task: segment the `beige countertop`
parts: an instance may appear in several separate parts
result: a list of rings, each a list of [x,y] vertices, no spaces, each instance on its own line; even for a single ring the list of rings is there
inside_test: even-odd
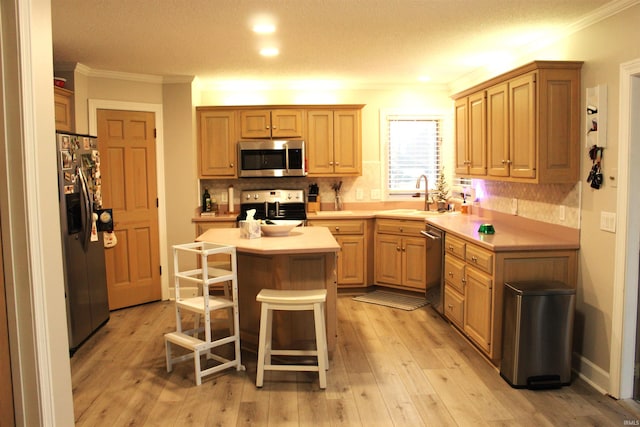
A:
[[[295,227],[288,236],[264,236],[254,239],[240,238],[240,228],[218,228],[210,229],[201,235],[195,240],[236,246],[237,251],[241,252],[267,255],[288,254],[317,253],[336,252],[341,248],[327,227]]]
[[[554,225],[512,216],[501,215],[488,218],[474,215],[445,215],[426,218],[427,223],[442,229],[446,232],[473,241],[479,245],[496,252],[505,251],[538,250],[560,250],[567,249],[572,250],[579,249],[579,230]],[[477,232],[481,224],[493,224],[496,234],[485,234]]]
[[[387,210],[355,210],[311,212],[306,215],[308,220],[366,219],[377,218],[385,218],[423,221],[442,229],[447,232],[472,241],[492,251],[547,250],[579,249],[579,230],[520,217],[484,210],[481,216],[456,213],[452,213],[423,212],[413,209],[389,209]],[[489,223],[493,225],[496,231],[493,235],[478,233],[479,225]],[[208,217],[199,217],[193,221],[227,221],[232,219],[231,214],[226,216]]]

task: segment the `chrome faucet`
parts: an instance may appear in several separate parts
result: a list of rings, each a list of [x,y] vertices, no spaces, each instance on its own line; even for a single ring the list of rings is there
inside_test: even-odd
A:
[[[428,180],[427,176],[423,174],[423,175],[419,176],[416,182],[416,189],[419,189],[421,180],[424,178],[425,186],[425,190],[424,209],[425,211],[429,211],[430,209],[429,195],[428,186]]]

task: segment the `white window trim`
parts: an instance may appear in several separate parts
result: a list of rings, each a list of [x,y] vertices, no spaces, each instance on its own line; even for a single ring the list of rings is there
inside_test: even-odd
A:
[[[400,193],[390,193],[388,187],[389,159],[388,152],[387,129],[387,120],[388,116],[401,116],[405,118],[412,118],[428,120],[439,120],[441,125],[440,132],[440,164],[445,166],[445,172],[448,176],[447,179],[451,179],[451,171],[448,166],[448,159],[443,148],[449,134],[450,116],[446,114],[429,111],[398,109],[380,109],[379,123],[380,157],[381,161],[380,174],[380,179],[382,190],[381,196],[383,201],[393,200],[394,201],[410,201],[415,199],[412,195],[404,192]],[[430,188],[434,188],[434,183],[429,183]]]

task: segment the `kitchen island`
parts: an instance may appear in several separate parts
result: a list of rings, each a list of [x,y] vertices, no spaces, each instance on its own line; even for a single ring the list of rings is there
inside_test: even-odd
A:
[[[336,313],[336,255],[340,248],[330,231],[325,227],[295,227],[288,236],[270,237],[264,236],[260,238],[250,239],[240,237],[240,228],[212,228],[197,237],[197,241],[216,243],[235,246],[237,253],[238,291],[241,343],[243,347],[252,350],[257,349],[260,317],[260,305],[256,300],[256,296],[261,289],[327,289],[326,316],[328,349],[330,353],[335,349],[337,320]],[[315,342],[312,312],[277,312],[274,316],[273,348],[306,348]]]

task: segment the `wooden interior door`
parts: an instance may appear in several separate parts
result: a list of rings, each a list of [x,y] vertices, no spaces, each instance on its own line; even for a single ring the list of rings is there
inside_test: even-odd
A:
[[[15,425],[13,393],[9,345],[8,325],[6,305],[5,289],[3,265],[2,245],[0,245],[0,426],[8,426]],[[2,236],[0,232],[0,242]]]
[[[159,242],[155,139],[155,118],[154,113],[110,110],[98,110],[98,141],[101,159],[103,207],[113,209],[114,229],[118,242],[116,247],[105,249],[105,256],[109,302],[109,308],[112,310],[161,299]]]

